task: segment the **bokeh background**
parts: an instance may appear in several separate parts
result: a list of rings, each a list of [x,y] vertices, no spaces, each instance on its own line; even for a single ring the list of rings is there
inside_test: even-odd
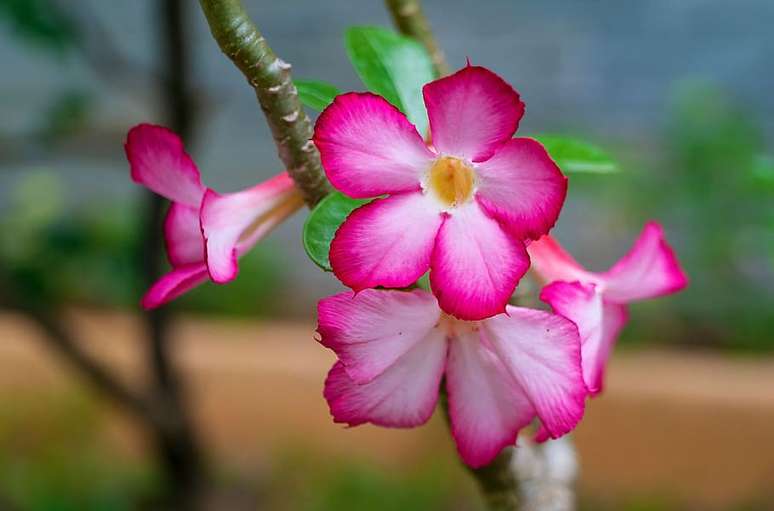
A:
[[[571,175],[569,198],[554,234],[588,267],[603,270],[624,253],[648,218],[661,221],[692,282],[682,294],[635,306],[611,370],[607,393],[592,403],[576,438],[583,468],[578,488],[585,508],[627,510],[774,510],[774,130],[773,3],[768,0],[652,0],[647,2],[469,1],[425,0],[425,10],[453,68],[470,61],[492,68],[517,88],[528,106],[519,132],[568,134],[595,142],[615,156],[623,171],[613,175]],[[0,267],[12,285],[4,289],[58,318],[86,348],[133,385],[146,381],[145,334],[137,303],[144,289],[143,262],[147,197],[130,180],[122,146],[127,129],[138,122],[169,124],[167,69],[175,69],[165,45],[164,1],[0,0]],[[207,284],[174,303],[170,326],[171,354],[181,368],[193,428],[207,460],[207,505],[220,509],[481,509],[473,486],[456,460],[440,419],[417,431],[344,430],[330,423],[320,389],[331,356],[312,340],[315,300],[341,287],[307,259],[299,242],[305,211],[292,218],[244,258],[238,280],[224,287]],[[56,356],[34,316],[11,309],[0,313],[0,510],[158,509],[165,480],[154,460],[154,445],[144,427]],[[180,17],[188,62],[185,85],[191,96],[189,149],[209,186],[224,192],[238,190],[283,170],[251,88],[215,45],[196,2],[183,0]],[[343,32],[349,25],[391,25],[382,2],[248,0],[244,3],[276,52],[293,65],[294,77],[325,80],[345,90],[363,90],[344,53]]]

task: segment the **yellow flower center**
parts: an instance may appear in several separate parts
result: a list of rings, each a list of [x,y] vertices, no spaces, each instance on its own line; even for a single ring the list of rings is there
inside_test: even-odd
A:
[[[441,202],[450,207],[461,205],[471,198],[473,192],[475,175],[473,169],[460,159],[443,155],[435,161],[430,169],[428,183],[429,187]]]

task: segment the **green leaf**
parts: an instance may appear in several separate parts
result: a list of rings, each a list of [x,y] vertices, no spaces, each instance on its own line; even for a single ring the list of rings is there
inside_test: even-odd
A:
[[[352,27],[347,30],[345,37],[346,50],[357,73],[367,88],[371,91],[382,96],[388,101],[401,110],[416,127],[420,134],[426,135],[428,126],[427,116],[422,96],[422,86],[435,78],[431,60],[423,46],[411,39],[399,35],[387,29],[376,27]]]
[[[322,111],[342,92],[335,86],[324,82],[312,80],[293,80],[298,92],[300,100],[304,105],[317,111]]]
[[[331,271],[331,267],[329,257],[330,245],[336,231],[352,211],[358,207],[370,201],[372,199],[354,199],[335,191],[322,200],[314,209],[306,220],[303,231],[303,244],[306,251],[312,261],[324,270]]]
[[[58,4],[49,0],[0,0],[0,18],[5,18],[16,35],[21,38],[59,55],[63,54],[65,50],[75,45],[77,35],[74,24],[65,11],[59,8]]]
[[[531,137],[542,143],[561,170],[566,173],[611,173],[620,171],[618,164],[602,149],[590,143],[577,139],[568,137],[551,135],[539,135]]]

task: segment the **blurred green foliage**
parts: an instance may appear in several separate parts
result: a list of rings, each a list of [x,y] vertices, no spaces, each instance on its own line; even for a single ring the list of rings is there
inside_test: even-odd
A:
[[[76,35],[74,27],[64,12],[58,8],[57,4],[48,0],[0,0],[0,18],[13,29],[13,33],[23,39],[51,52],[60,54],[71,47],[76,41]]]
[[[616,186],[614,208],[641,224],[643,217],[656,217],[664,222],[676,242],[678,254],[691,279],[689,288],[675,297],[638,306],[644,311],[638,336],[648,337],[646,330],[664,332],[663,340],[753,350],[774,348],[774,238],[774,170],[761,127],[756,124],[754,115],[738,108],[721,90],[705,84],[690,83],[677,87],[662,143],[663,151],[658,155],[639,154],[641,161],[650,159],[652,171],[626,173]]]
[[[21,511],[119,511],[135,509],[134,504],[138,498],[152,498],[158,483],[151,470],[124,459],[120,463],[102,435],[104,424],[93,401],[82,395],[60,393],[56,395],[26,396],[35,399],[19,400],[4,400],[4,406],[0,410],[0,496]]]

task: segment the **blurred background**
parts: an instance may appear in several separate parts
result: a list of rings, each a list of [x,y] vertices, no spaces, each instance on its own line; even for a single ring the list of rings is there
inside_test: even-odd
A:
[[[163,208],[130,181],[122,146],[127,129],[139,122],[163,123],[182,133],[207,185],[221,192],[236,191],[283,170],[252,90],[213,42],[197,2],[189,0],[96,1],[0,0],[0,297],[7,310],[0,310],[0,510],[169,509],[185,493],[215,509],[326,509],[481,510],[475,489],[458,463],[441,419],[413,432],[362,427],[347,431],[331,423],[320,390],[332,357],[312,340],[315,300],[340,289],[335,279],[310,263],[299,243],[305,212],[300,212],[244,258],[238,280],[226,286],[204,285],[178,301],[167,312],[143,319],[138,306],[159,249],[156,224]],[[620,160],[620,174],[571,176],[569,198],[554,234],[589,268],[603,270],[625,253],[647,219],[661,221],[691,280],[681,295],[635,305],[611,369],[606,393],[593,402],[576,436],[582,469],[578,490],[585,510],[774,510],[774,130],[773,3],[768,0],[652,0],[648,2],[460,1],[425,0],[425,10],[453,69],[470,61],[492,68],[517,88],[528,106],[519,132],[568,134],[595,142]],[[343,32],[348,25],[391,25],[382,2],[244,1],[276,53],[293,64],[294,77],[329,81],[344,90],[363,90],[344,53]],[[160,396],[161,409],[173,409],[172,427],[105,386],[77,357],[94,359],[124,386]]]

